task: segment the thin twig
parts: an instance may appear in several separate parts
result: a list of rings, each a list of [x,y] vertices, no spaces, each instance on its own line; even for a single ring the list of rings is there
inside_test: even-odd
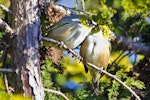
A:
[[[79,0],[81,1],[75,0],[75,8],[77,9],[79,8],[77,8],[80,3],[82,5],[82,9],[80,10],[84,11],[85,9],[85,5],[84,0]]]
[[[0,72],[7,73],[13,73],[15,71],[13,69],[9,68],[0,68]]]
[[[50,89],[48,89],[44,88],[44,91],[57,94],[57,95],[61,95],[65,100],[69,100],[68,97],[65,96],[62,92]]]
[[[125,51],[126,50],[123,51],[118,55],[119,56],[115,58],[115,59],[110,66],[114,66],[112,65],[116,64],[117,61]]]
[[[128,86],[115,76],[100,68],[88,62],[86,62],[86,64],[96,69],[101,72],[102,72],[108,76],[114,79],[120,83],[122,85],[128,90],[135,96],[137,100],[141,100],[139,96]]]
[[[4,74],[4,81],[7,92],[9,95],[11,93],[9,89],[7,76],[8,75]]]
[[[113,75],[102,69],[88,62],[85,62],[86,64],[98,70],[99,71],[104,73],[108,76],[116,80],[117,81],[127,89],[132,93],[130,94],[133,94],[136,98],[137,100],[141,100],[137,94],[128,86],[119,79]],[[60,42],[56,40],[44,37],[42,37],[42,40],[48,41],[54,43],[59,44],[57,45],[61,45],[61,48],[62,46],[65,50],[66,49],[80,60],[84,59],[80,56],[80,55],[76,53],[71,49],[70,49],[64,44],[62,43],[64,42]]]
[[[81,0],[82,9],[84,12],[85,8],[85,4],[84,0]]]
[[[125,57],[131,53],[130,51],[128,52],[121,57],[119,59],[117,62],[118,63]]]
[[[70,10],[79,12],[79,13],[91,15],[97,15],[95,13],[91,13],[87,11],[83,10],[79,10],[75,8],[66,7],[66,6],[59,4],[59,6],[61,6],[65,8]]]
[[[12,35],[13,31],[12,28],[4,21],[1,19],[0,20],[0,27],[5,30],[6,33],[11,33]]]
[[[12,13],[12,11],[8,9],[8,8],[1,4],[0,5],[0,6],[3,10],[7,12]]]
[[[42,37],[41,38],[42,40],[51,42],[55,44],[57,44],[61,47],[60,48],[64,47],[63,48],[69,51],[75,56],[79,59],[81,59],[81,57],[82,56],[78,55],[79,54],[75,52],[71,49],[67,47],[64,43],[50,38]]]

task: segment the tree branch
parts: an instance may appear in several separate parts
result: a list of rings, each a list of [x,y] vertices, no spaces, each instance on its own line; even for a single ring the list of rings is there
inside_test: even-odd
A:
[[[4,75],[3,78],[4,76],[4,81],[6,89],[8,94],[12,93],[11,92],[9,89],[8,81],[7,76],[5,73]]]
[[[13,12],[6,7],[1,4],[0,5],[0,6],[3,10],[7,12],[11,13]]]
[[[5,73],[13,73],[15,71],[13,69],[9,68],[0,68],[0,72]]]
[[[100,68],[88,62],[83,62],[92,67],[93,67],[93,68],[98,70],[99,71],[104,73],[108,76],[114,79],[122,85],[128,90],[132,93],[130,94],[133,94],[136,98],[137,100],[141,100],[137,94],[128,86],[115,76]],[[71,53],[74,55],[72,56],[75,56],[80,60],[84,59],[79,55],[79,54],[75,52],[71,49],[70,49],[62,42],[60,42],[56,40],[44,37],[42,37],[42,40],[51,42],[57,44],[61,47],[67,50]]]
[[[6,33],[11,33],[12,34],[13,32],[12,28],[4,21],[1,19],[0,20],[0,28],[1,26],[2,30],[3,28]]]
[[[45,87],[44,91],[57,94],[57,95],[61,95],[65,100],[69,100],[68,97],[65,96],[62,92],[50,89],[46,89]]]
[[[129,40],[126,38],[122,36],[120,36],[113,32],[111,32],[110,38],[113,43],[117,43],[115,44],[121,47],[121,49],[123,49],[136,52],[136,53],[141,54],[145,56],[150,57],[150,46],[146,46],[136,42],[134,42],[130,40]]]
[[[82,9],[84,12],[85,8],[85,4],[84,0],[81,0]]]

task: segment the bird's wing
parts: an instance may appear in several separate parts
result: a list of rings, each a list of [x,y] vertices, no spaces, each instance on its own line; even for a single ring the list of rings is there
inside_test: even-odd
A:
[[[72,16],[68,16],[63,18],[58,22],[51,27],[45,30],[43,33],[47,33],[53,30],[66,24],[69,24],[71,22],[79,22],[77,23],[81,22],[79,20],[79,16],[77,15],[70,15]]]
[[[43,33],[48,33],[57,28],[62,26],[66,24],[68,24],[68,22],[59,22],[49,28],[43,31]]]
[[[88,42],[86,38],[81,45],[80,52],[81,57],[82,55],[83,61],[86,57],[86,50],[85,47],[86,49],[89,43],[89,40]]]
[[[87,36],[87,37],[81,45],[80,52],[81,58],[82,56],[83,60],[84,63],[89,56],[89,54],[91,51],[90,52],[88,48],[90,47],[90,46],[92,42],[93,41],[89,41],[89,40],[91,37],[92,36]],[[84,65],[85,69],[86,74],[88,71],[88,69],[86,65]]]

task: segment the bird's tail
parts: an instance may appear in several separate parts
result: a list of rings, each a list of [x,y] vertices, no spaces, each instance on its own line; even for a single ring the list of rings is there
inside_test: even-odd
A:
[[[100,94],[99,93],[99,83],[100,73],[98,71],[94,70],[92,72],[91,70],[92,79],[92,83],[93,93],[96,95]]]

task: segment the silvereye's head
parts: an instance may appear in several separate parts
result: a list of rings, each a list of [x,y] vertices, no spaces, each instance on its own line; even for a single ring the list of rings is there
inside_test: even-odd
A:
[[[110,30],[107,26],[103,25],[101,25],[97,24],[93,29],[92,27],[91,34],[101,34],[102,38],[107,39],[108,39],[110,34]]]
[[[88,28],[92,28],[97,24],[93,21],[92,20],[92,19],[85,15],[81,15],[79,19],[82,24],[86,27]]]

